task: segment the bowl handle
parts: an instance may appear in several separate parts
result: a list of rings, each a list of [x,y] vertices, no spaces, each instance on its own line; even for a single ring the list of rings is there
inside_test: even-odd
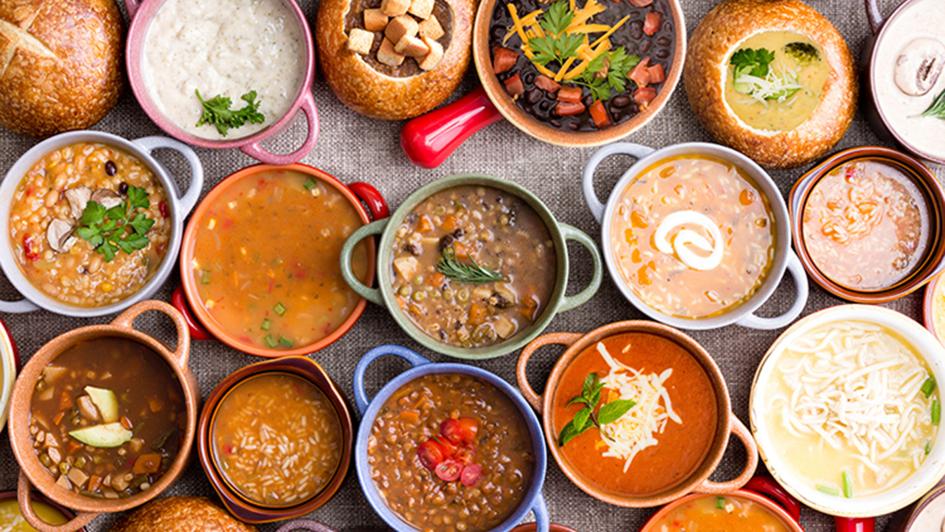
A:
[[[430,169],[437,167],[460,145],[469,137],[481,129],[503,118],[482,87],[478,87],[462,98],[439,109],[413,119],[406,123],[401,132],[401,146],[407,157],[416,165]]]
[[[22,299],[15,301],[0,301],[0,312],[9,313],[25,313],[32,312],[39,309],[39,307],[27,299]]]
[[[519,388],[523,396],[536,411],[542,413],[542,396],[535,391],[528,382],[527,373],[527,366],[530,359],[538,349],[548,345],[556,345],[569,346],[573,344],[581,338],[583,334],[577,333],[557,332],[543,335],[536,338],[524,347],[518,359],[516,367],[516,375]]]
[[[758,463],[758,454],[756,444],[749,429],[732,413],[731,418],[730,433],[736,436],[743,444],[747,457],[745,466],[736,478],[727,481],[717,482],[707,479],[702,482],[694,491],[699,493],[716,494],[724,494],[740,488],[745,485],[754,474]]]
[[[756,475],[750,479],[743,488],[772,500],[785,510],[794,521],[800,524],[800,516],[801,508],[799,502],[783,488],[769,477],[764,475]]]
[[[582,176],[582,186],[585,202],[596,220],[601,224],[605,207],[594,191],[594,175],[599,165],[609,156],[619,154],[628,155],[640,159],[654,152],[653,148],[637,144],[624,142],[618,142],[603,147],[596,151],[586,163]]]
[[[389,216],[389,208],[385,200],[379,191],[373,186],[364,182],[355,182],[346,186],[368,207],[368,208],[374,220],[378,220]]]
[[[879,6],[877,0],[864,0],[866,10],[867,18],[869,22],[871,30],[874,35],[878,34],[884,22],[885,21]]]
[[[171,297],[171,303],[173,307],[179,311],[187,323],[191,338],[195,340],[207,340],[212,338],[211,334],[202,326],[193,314],[186,299],[182,286],[178,286],[173,291]]]
[[[600,254],[594,240],[581,230],[567,224],[561,223],[560,226],[564,239],[574,241],[586,248],[591,255],[593,272],[592,278],[586,287],[581,291],[573,295],[565,295],[559,307],[559,311],[567,311],[582,305],[592,298],[599,288],[602,280],[602,262]]]
[[[287,154],[275,154],[262,147],[262,142],[281,131],[274,131],[253,142],[243,146],[239,149],[246,154],[266,164],[281,165],[291,164],[299,161],[311,151],[317,142],[319,130],[319,116],[311,88],[306,87],[300,109],[305,115],[308,129],[305,139],[299,149]]]
[[[33,510],[31,497],[32,486],[22,469],[19,473],[17,485],[17,498],[19,507],[22,515],[31,526],[40,532],[73,532],[83,528],[100,515],[99,513],[81,512],[77,513],[75,517],[63,524],[59,525],[52,525],[42,520]]]
[[[367,368],[377,359],[387,355],[396,356],[405,360],[413,367],[416,367],[431,363],[430,361],[413,351],[402,346],[391,344],[386,344],[374,348],[367,352],[357,363],[353,379],[353,386],[356,406],[359,412],[363,415],[372,400],[368,396],[364,386],[364,379]]]
[[[536,532],[549,532],[550,524],[550,518],[546,503],[542,494],[539,492],[534,504],[531,509],[535,517]]]
[[[750,312],[736,322],[739,325],[753,329],[768,330],[785,327],[792,323],[799,317],[807,303],[809,292],[808,280],[804,269],[799,259],[793,250],[788,249],[787,261],[787,269],[793,279],[796,293],[794,302],[784,314],[771,318],[760,317]]]
[[[159,136],[151,136],[136,139],[132,142],[143,148],[147,153],[151,154],[158,149],[169,149],[179,152],[186,160],[191,171],[190,183],[184,195],[176,199],[180,210],[178,214],[181,221],[188,215],[198,201],[202,191],[204,180],[204,173],[202,164],[199,158],[192,148],[181,142],[170,138]]]
[[[350,235],[343,245],[340,256],[340,262],[342,275],[348,285],[361,296],[375,304],[380,305],[384,305],[380,290],[376,288],[372,288],[362,283],[357,277],[353,271],[352,266],[352,257],[355,246],[362,240],[369,236],[383,233],[390,219],[385,218],[363,226]]]
[[[835,516],[835,528],[837,532],[874,532],[875,526],[875,519],[871,517],[863,518],[852,518]]]
[[[190,335],[188,325],[183,315],[168,303],[156,300],[147,300],[138,303],[129,308],[116,317],[111,323],[115,326],[122,328],[134,330],[134,322],[141,314],[151,311],[156,311],[164,314],[172,320],[175,326],[177,334],[177,342],[176,349],[173,354],[181,368],[186,368],[189,359]]]
[[[133,20],[137,11],[140,7],[141,0],[124,0],[125,7],[128,15],[129,20]]]

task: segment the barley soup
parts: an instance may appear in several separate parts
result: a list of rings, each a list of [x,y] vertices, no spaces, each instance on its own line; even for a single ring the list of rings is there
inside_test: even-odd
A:
[[[436,193],[422,202],[404,219],[395,234],[393,260],[393,288],[398,305],[417,327],[433,338],[450,345],[466,347],[481,347],[503,342],[525,329],[543,313],[554,290],[556,273],[556,251],[545,223],[534,210],[518,197],[494,188],[475,186],[459,186]]]
[[[137,158],[117,148],[105,144],[84,142],[69,145],[50,152],[31,167],[14,192],[9,223],[9,236],[15,261],[31,284],[46,295],[65,304],[83,307],[101,307],[122,301],[138,292],[155,274],[167,252],[172,223],[163,185],[150,169]]]

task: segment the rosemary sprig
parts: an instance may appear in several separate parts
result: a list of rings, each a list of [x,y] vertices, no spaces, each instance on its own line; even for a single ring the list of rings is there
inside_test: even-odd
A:
[[[921,115],[922,116],[933,117],[941,119],[945,119],[945,89],[935,98],[932,103]]]
[[[447,277],[464,283],[477,284],[504,281],[505,277],[501,273],[483,266],[471,259],[468,261],[461,261],[456,258],[454,249],[450,246],[443,250],[442,255],[436,267],[438,271]]]

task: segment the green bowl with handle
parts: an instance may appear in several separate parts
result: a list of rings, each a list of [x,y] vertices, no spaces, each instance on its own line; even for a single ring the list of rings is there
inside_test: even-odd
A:
[[[343,246],[340,258],[343,277],[350,287],[370,302],[386,307],[400,327],[417,342],[428,349],[456,358],[472,360],[484,360],[504,355],[521,348],[540,334],[558,312],[574,309],[588,301],[598,290],[602,277],[602,259],[593,239],[577,228],[557,221],[545,204],[528,190],[508,180],[478,175],[458,175],[443,178],[422,187],[410,195],[391,216],[361,227],[350,236]],[[464,186],[479,186],[495,189],[516,197],[532,208],[548,230],[555,252],[555,283],[544,309],[534,321],[511,337],[491,345],[478,347],[463,347],[443,342],[420,329],[401,309],[397,302],[393,287],[393,251],[396,230],[410,213],[427,198],[444,190]],[[353,273],[351,263],[353,250],[360,241],[374,235],[380,235],[377,260],[378,289],[366,286]],[[576,294],[566,296],[569,272],[568,241],[575,241],[590,252],[593,271],[589,284]]]

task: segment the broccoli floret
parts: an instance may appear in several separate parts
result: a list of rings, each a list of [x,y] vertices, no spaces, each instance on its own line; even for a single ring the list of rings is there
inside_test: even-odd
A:
[[[816,47],[811,44],[803,42],[792,42],[785,45],[784,50],[785,52],[793,57],[799,62],[806,64],[820,59],[819,53]]]

